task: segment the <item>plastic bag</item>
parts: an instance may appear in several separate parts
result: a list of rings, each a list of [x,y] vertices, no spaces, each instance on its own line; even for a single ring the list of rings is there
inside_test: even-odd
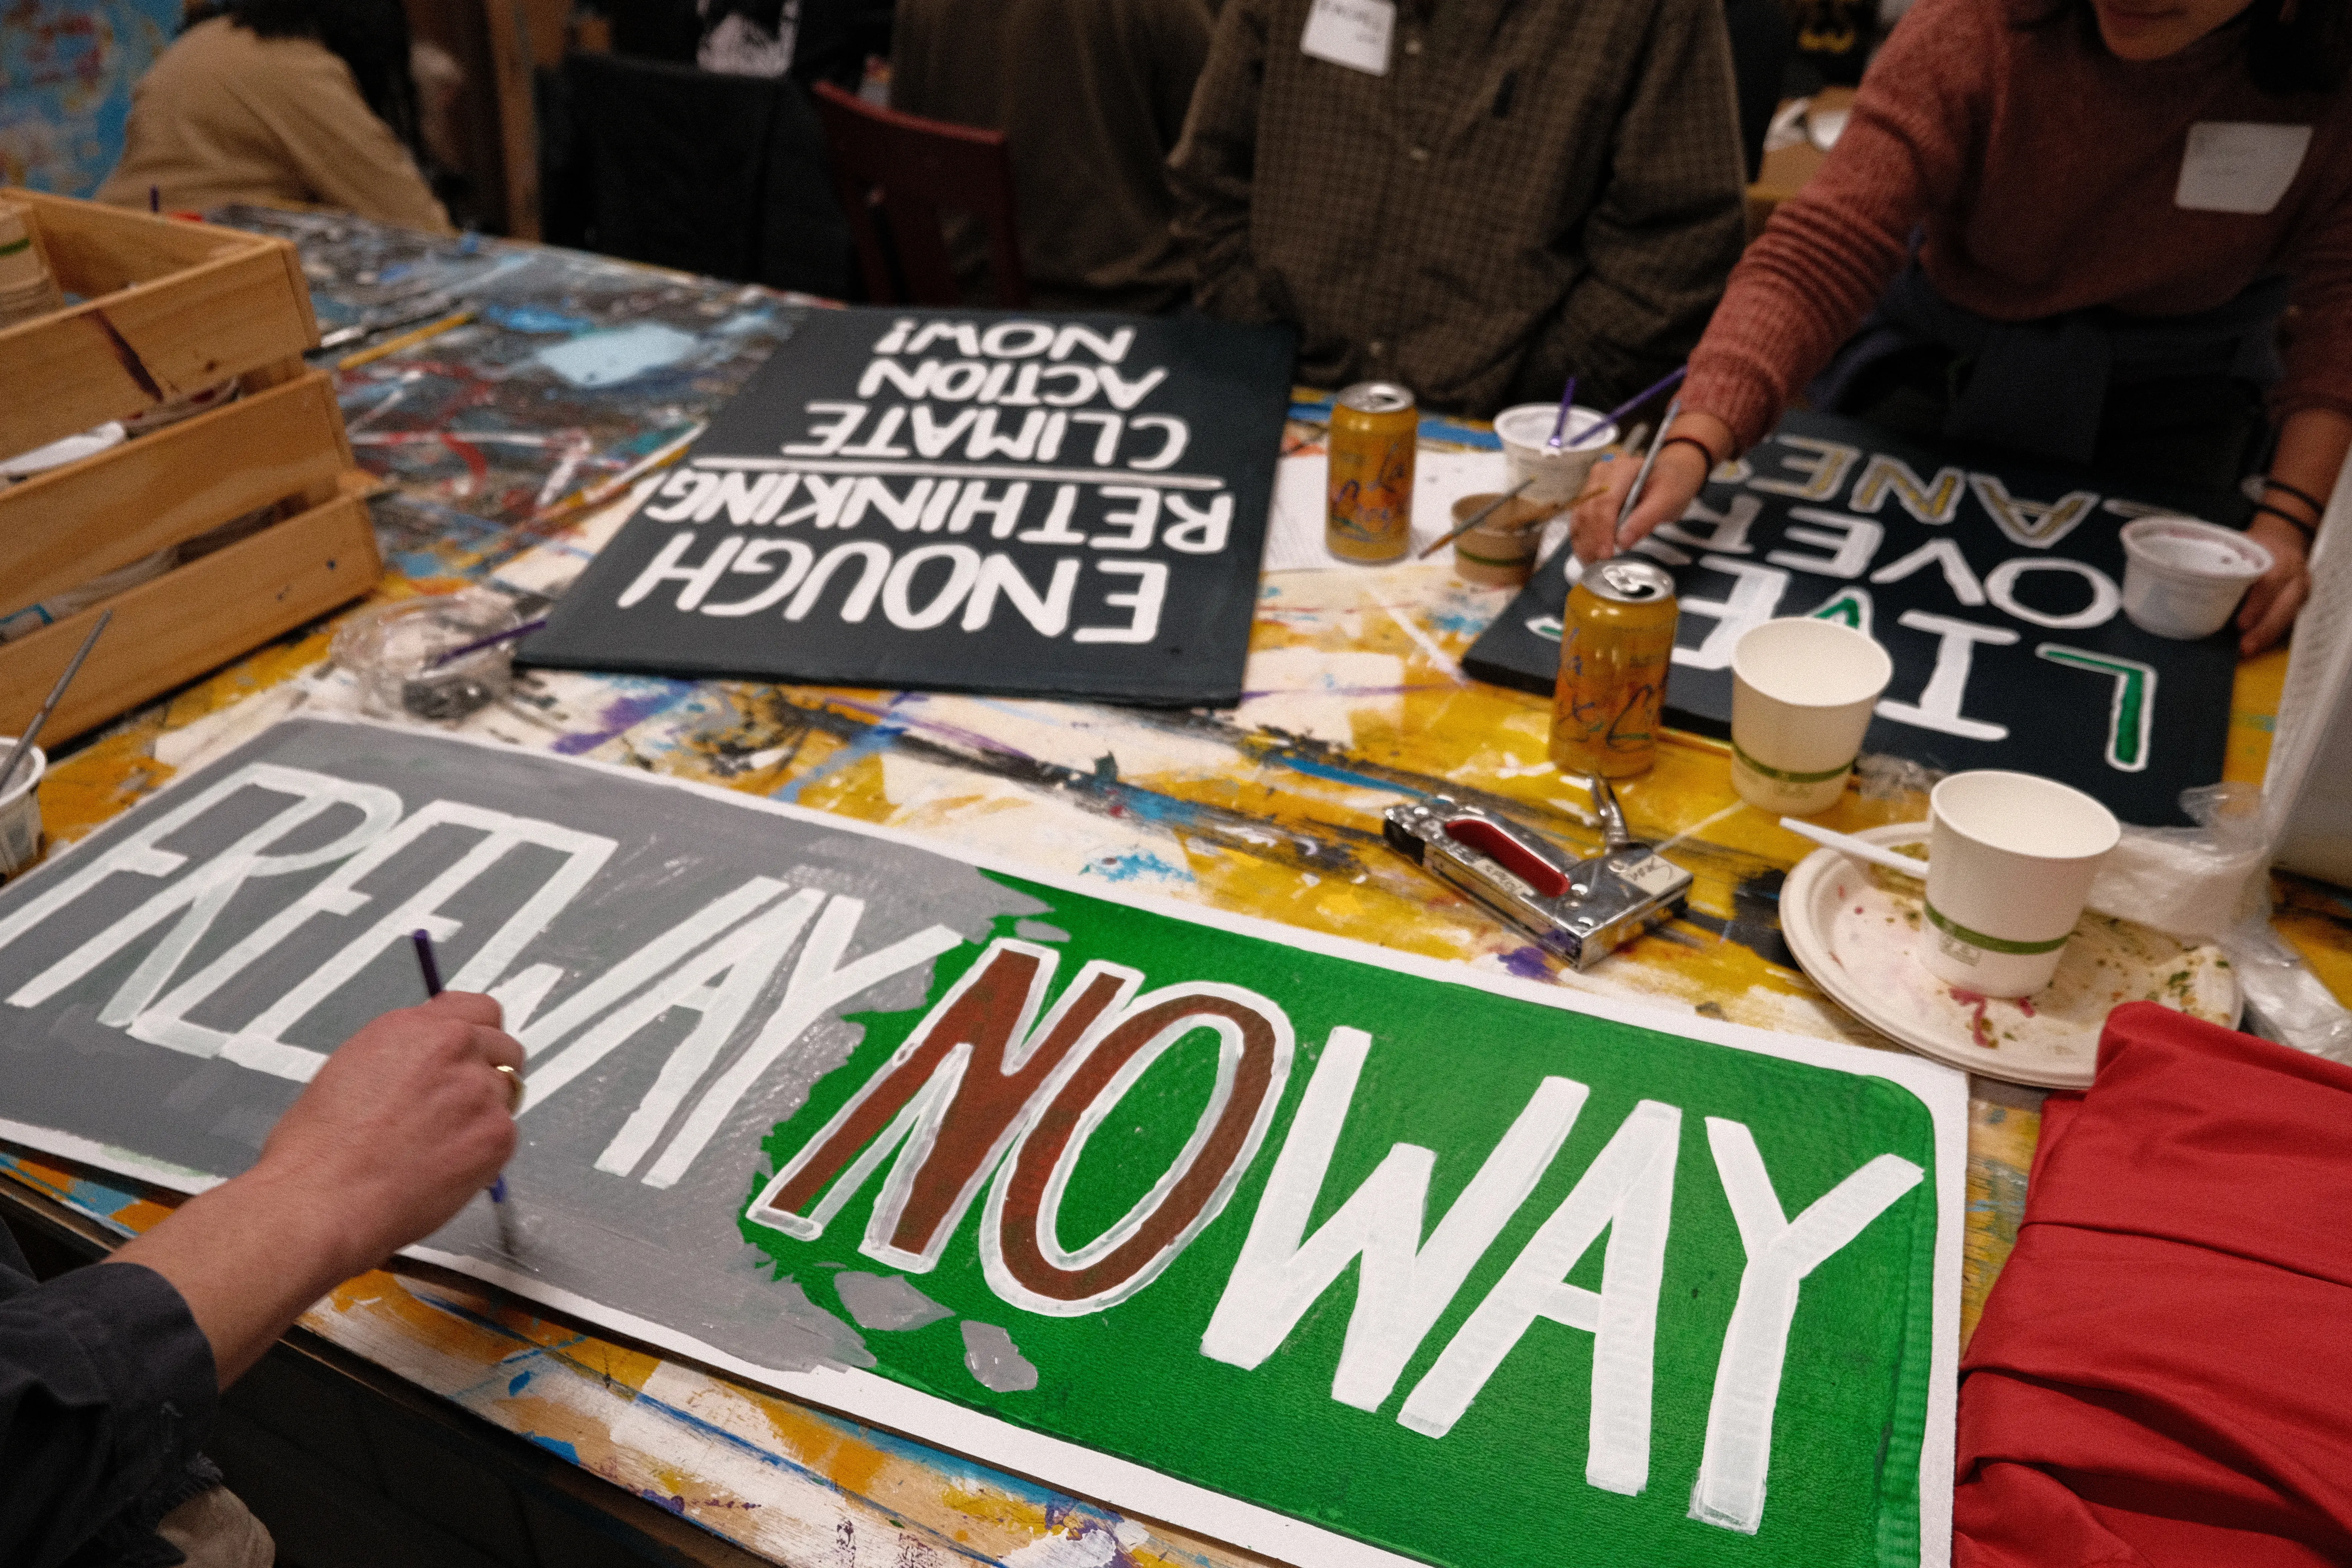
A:
[[[2227,783],[2183,792],[2182,810],[2200,826],[2191,828],[2126,828],[2094,884],[2088,904],[2097,911],[2152,926],[2181,941],[2215,943],[2237,970],[2246,1005],[2245,1027],[2270,1039],[2334,1060],[2352,1062],[2352,1012],[2347,1012],[2271,924],[2269,841],[2264,829],[2262,791],[2254,785]]]

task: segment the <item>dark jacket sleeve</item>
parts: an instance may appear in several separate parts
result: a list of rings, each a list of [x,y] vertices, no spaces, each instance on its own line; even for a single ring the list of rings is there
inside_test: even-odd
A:
[[[16,1568],[47,1568],[62,1562],[125,1511],[163,1494],[188,1469],[212,1421],[216,1403],[216,1371],[210,1345],[176,1289],[160,1275],[140,1265],[106,1263],[80,1268],[40,1285],[0,1263],[0,1561]]]

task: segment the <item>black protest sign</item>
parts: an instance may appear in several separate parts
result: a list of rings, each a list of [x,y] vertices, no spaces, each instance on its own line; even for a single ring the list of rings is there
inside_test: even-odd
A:
[[[520,651],[525,662],[562,668],[1066,697],[1172,706],[1238,701],[1294,352],[1288,329],[1180,320],[972,310],[925,311],[813,310],[602,551]]]
[[[1748,628],[1777,616],[1833,616],[1873,635],[1894,657],[1895,672],[1866,737],[1865,750],[1908,758],[1944,771],[2002,767],[2052,777],[2093,794],[2128,823],[2178,824],[2179,791],[2221,776],[2236,659],[2234,629],[2192,643],[2143,633],[2121,614],[2122,524],[2138,516],[2179,512],[2234,525],[2246,514],[2242,498],[2142,484],[2119,489],[2094,473],[1905,438],[1855,420],[1797,413],[1743,460],[1721,468],[1686,515],[1636,548],[1675,573],[1682,614],[1664,708],[1669,723],[1717,737],[1729,734],[1732,649]],[[1549,693],[1555,680],[1570,553],[1561,548],[1472,647],[1464,666],[1477,678]]]

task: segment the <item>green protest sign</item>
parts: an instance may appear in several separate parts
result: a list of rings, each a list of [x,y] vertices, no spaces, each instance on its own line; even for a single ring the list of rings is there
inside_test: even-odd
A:
[[[826,1305],[828,1274],[844,1307],[898,1274],[953,1318],[867,1336],[878,1376],[1423,1561],[1486,1564],[1545,1563],[1582,1544],[1625,1562],[1861,1563],[1941,1562],[1947,1553],[1953,1315],[1956,1223],[1958,1081],[1904,1059],[1717,1029],[1731,1047],[1514,984],[1433,984],[1421,964],[1255,927],[1248,934],[999,875],[1045,908],[1055,942],[1002,935],[941,960],[925,1008],[864,1016],[866,1040],[770,1138],[742,1233]],[[1007,1330],[976,1348],[971,1324]]]

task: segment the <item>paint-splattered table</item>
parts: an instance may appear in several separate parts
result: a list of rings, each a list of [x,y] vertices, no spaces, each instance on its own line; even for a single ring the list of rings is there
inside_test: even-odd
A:
[[[1381,811],[1402,795],[1442,793],[1482,804],[1580,846],[1596,839],[1586,801],[1545,760],[1549,711],[1542,700],[1465,679],[1457,659],[1508,595],[1466,587],[1441,565],[1278,573],[1262,584],[1244,702],[1231,713],[1171,713],[982,698],[545,673],[467,722],[468,731],[774,796],[1046,867],[1434,957],[1542,975],[1541,955],[1381,847]],[[481,310],[477,323],[343,374],[341,397],[361,461],[391,482],[375,512],[393,567],[380,597],[486,584],[530,596],[559,592],[614,523],[583,500],[688,437],[789,331],[794,303],[780,295],[533,247],[429,241],[345,219],[245,215],[300,242],[326,327],[441,288]],[[569,1329],[476,1288],[377,1272],[352,1281],[302,1320],[310,1331],[761,1554],[790,1563],[984,1561],[1078,1565],[1244,1560],[1023,1480]],[[1724,746],[1675,736],[1653,771],[1621,790],[1633,824],[1698,875],[1688,917],[1568,984],[1801,1034],[1879,1044],[1805,980],[1779,938],[1775,906],[1781,877],[1809,846],[1735,800]],[[53,837],[70,842],[160,784],[286,713],[350,709],[352,685],[325,665],[331,622],[287,639],[125,721],[52,769],[41,796]],[[1970,1328],[2014,1237],[2039,1122],[2039,1095],[1980,1080],[1972,1101],[1964,1325]],[[2241,669],[2228,776],[2260,778],[2284,665],[2275,654]],[[26,1160],[13,1173],[123,1231],[144,1227],[164,1210]],[[2352,910],[2305,892],[2284,926],[2336,980],[2352,951]],[[1827,821],[1843,829],[1923,816],[1922,799],[1849,797]],[[1424,437],[1477,445],[1476,432],[1438,429]]]

